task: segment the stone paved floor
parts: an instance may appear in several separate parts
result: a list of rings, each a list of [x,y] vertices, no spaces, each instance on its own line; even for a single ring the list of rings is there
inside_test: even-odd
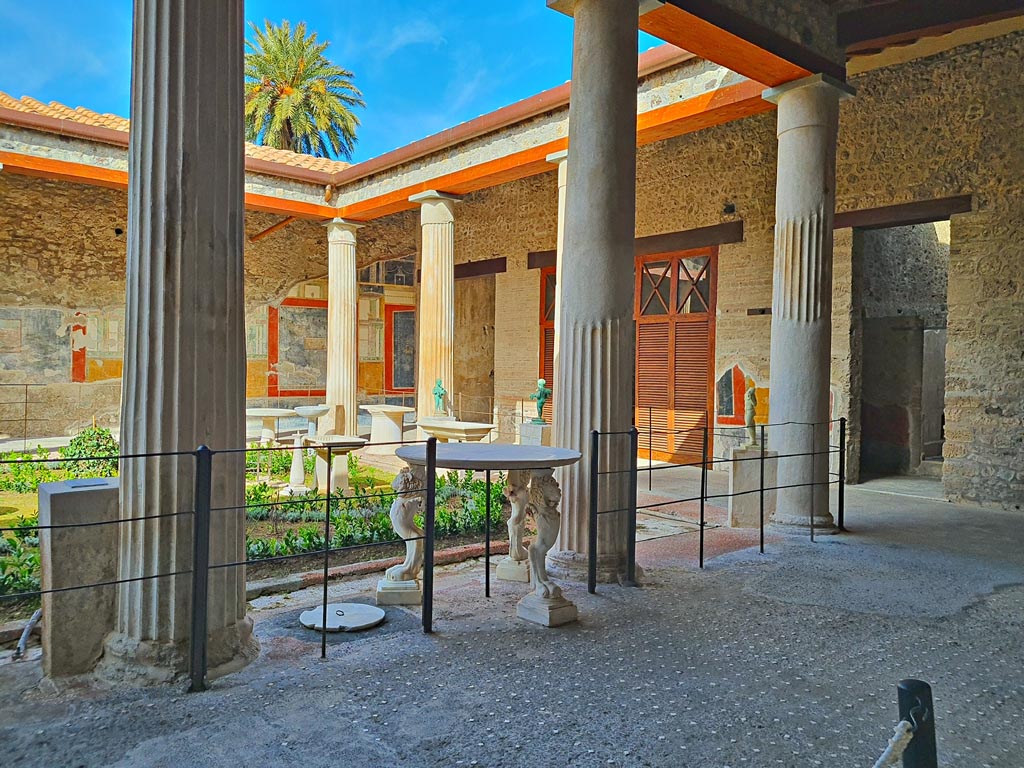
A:
[[[895,683],[902,677],[920,677],[934,684],[943,766],[1024,766],[1024,559],[1019,515],[849,490],[849,534],[818,540],[770,535],[766,555],[757,554],[750,532],[708,531],[710,558],[704,571],[697,571],[693,533],[639,544],[647,585],[639,589],[603,585],[594,597],[572,584],[565,591],[582,612],[579,623],[550,631],[513,618],[522,585],[497,584],[491,601],[482,598],[480,562],[452,567],[438,580],[435,635],[422,635],[416,614],[391,607],[381,628],[359,635],[330,637],[328,661],[319,661],[319,636],[297,627],[298,608],[317,603],[317,590],[261,600],[255,611],[263,655],[243,672],[217,681],[209,692],[188,695],[180,688],[111,691],[85,685],[59,692],[40,682],[38,661],[0,667],[0,764],[9,766],[731,766],[871,766],[895,724]],[[332,586],[332,594],[369,598],[373,579]]]

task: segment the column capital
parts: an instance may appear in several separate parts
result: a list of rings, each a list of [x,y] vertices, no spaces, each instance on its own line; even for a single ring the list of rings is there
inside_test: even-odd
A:
[[[551,9],[571,17],[574,16],[574,7],[577,0],[547,0],[547,6]],[[647,13],[657,9],[664,5],[663,0],[637,0],[638,10],[638,16],[642,16]]]
[[[454,220],[454,205],[462,199],[460,196],[439,192],[435,190],[429,190],[410,196],[409,201],[421,205],[421,225],[432,224],[451,224]]]
[[[823,73],[819,73],[803,78],[785,83],[775,87],[769,88],[762,92],[762,98],[771,103],[778,105],[784,95],[803,88],[820,86],[827,87],[836,91],[840,100],[851,98],[856,94],[855,89],[846,82],[842,81]]]
[[[559,165],[568,159],[568,149],[564,149],[547,155],[545,159],[548,163]]]
[[[342,218],[336,218],[324,223],[327,230],[329,242],[354,242],[357,228],[358,229],[366,225],[362,222],[358,222]]]
[[[420,204],[430,202],[449,201],[453,203],[461,201],[462,196],[440,192],[436,190],[427,190],[413,195],[409,197],[409,201],[415,203]]]

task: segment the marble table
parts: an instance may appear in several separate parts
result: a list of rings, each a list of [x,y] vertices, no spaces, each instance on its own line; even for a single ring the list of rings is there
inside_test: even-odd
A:
[[[348,489],[348,467],[347,454],[366,445],[366,440],[360,437],[337,435],[319,435],[314,437],[307,436],[303,437],[303,446],[314,449],[317,455],[315,473],[318,487],[321,491],[329,487],[330,493],[335,493],[339,489]],[[328,456],[330,455],[332,466],[328,467]],[[328,474],[330,478],[328,487]]]
[[[553,468],[575,464],[582,457],[578,451],[560,448],[503,444],[459,443],[437,444],[436,468],[477,471],[498,470],[508,472],[506,493],[512,512],[508,525],[510,540],[510,559],[518,562],[527,561],[534,590],[518,601],[517,616],[528,621],[551,627],[575,621],[578,615],[576,606],[562,595],[561,589],[550,579],[546,570],[545,559],[559,533],[561,491],[553,476]],[[413,504],[402,497],[419,496],[425,485],[426,445],[419,444],[400,447],[395,454],[407,464],[393,485],[399,496],[392,508],[391,519],[399,536],[406,539],[423,536],[413,519],[420,509],[419,498]],[[389,589],[388,580],[417,580],[422,564],[423,539],[406,540],[407,555],[405,563],[388,572],[378,585],[378,597]],[[538,534],[527,548],[524,544],[525,518],[528,511],[533,515]],[[401,474],[410,476],[400,484]]]
[[[296,415],[296,410],[288,408],[263,408],[256,407],[245,409],[246,417],[261,418],[263,423],[263,432],[261,436],[261,441],[272,440],[276,440],[277,436],[277,423],[280,418],[287,417],[291,417]]]
[[[403,427],[405,414],[413,412],[413,408],[402,406],[382,404],[362,405],[359,408],[371,414],[371,432],[369,453],[378,454],[394,454],[394,445],[377,445],[383,443],[394,444],[403,442]]]
[[[317,433],[317,423],[319,418],[330,412],[330,407],[326,404],[303,406],[297,406],[294,410],[298,415],[306,418],[309,423],[307,431],[309,436],[315,436]]]
[[[435,437],[441,442],[457,441],[466,442],[479,442],[489,435],[496,425],[491,423],[461,421],[448,418],[425,418],[417,421],[416,426],[428,435]]]

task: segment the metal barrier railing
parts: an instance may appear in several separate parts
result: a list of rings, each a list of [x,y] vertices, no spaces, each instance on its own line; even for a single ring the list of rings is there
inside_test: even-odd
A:
[[[189,667],[190,691],[205,690],[208,668],[207,648],[208,634],[207,613],[210,572],[218,569],[242,567],[256,563],[277,562],[323,555],[323,609],[321,637],[321,657],[327,657],[327,612],[330,556],[343,552],[401,544],[420,540],[424,541],[421,622],[424,633],[433,632],[433,597],[436,514],[436,437],[423,441],[408,441],[403,444],[425,443],[426,459],[424,488],[402,489],[401,495],[423,494],[425,498],[423,536],[331,547],[332,504],[371,498],[382,499],[397,496],[398,492],[367,494],[324,493],[324,542],[320,549],[272,557],[217,563],[210,562],[211,527],[214,515],[247,510],[247,506],[212,507],[214,478],[213,460],[217,455],[244,454],[253,451],[305,451],[294,446],[259,445],[245,448],[213,450],[203,444],[193,451],[177,451],[80,457],[0,459],[0,472],[10,465],[75,464],[84,462],[117,461],[123,475],[128,461],[190,457],[193,466],[194,492],[191,508],[178,511],[77,523],[42,525],[38,522],[0,528],[0,538],[4,534],[87,528],[187,516],[192,516],[192,560],[189,568],[178,568],[169,572],[125,577],[86,584],[22,591],[0,595],[0,603],[25,601],[49,595],[188,575],[192,577],[189,623]],[[325,445],[329,485],[334,458],[345,459],[340,451]],[[489,482],[486,516],[489,553],[491,503]],[[376,447],[400,443],[375,443]]]
[[[696,523],[699,532],[698,561],[701,570],[705,564],[705,532],[708,527],[706,516],[707,502],[733,498],[755,493],[759,494],[759,552],[765,553],[765,526],[766,496],[768,492],[794,488],[838,485],[837,529],[845,532],[846,418],[822,422],[784,422],[760,425],[760,448],[758,457],[740,458],[717,457],[709,453],[710,437],[716,433],[706,425],[684,430],[660,430],[666,434],[701,432],[701,461],[676,463],[668,462],[658,467],[653,466],[653,460],[644,471],[638,467],[639,431],[636,426],[620,431],[592,431],[590,451],[590,498],[588,534],[588,592],[596,592],[598,545],[598,529],[602,515],[626,513],[627,517],[626,552],[626,582],[635,586],[637,516],[641,511],[689,503],[699,503],[699,519]],[[813,461],[814,457],[838,453],[838,473],[827,472],[827,479],[807,483],[767,484],[765,475],[767,434],[766,429],[798,426],[815,427],[838,424],[839,445],[829,444],[825,451],[814,450],[812,433],[812,451],[771,455],[777,467],[780,460],[807,457]],[[655,471],[677,469],[685,467],[700,468],[699,492],[697,496],[673,498],[641,505],[637,501],[637,479],[640,471],[649,472],[649,490],[653,487],[651,479]],[[757,488],[727,493],[708,493],[708,470],[719,464],[734,464],[747,461],[759,461],[759,480]],[[610,509],[601,509],[600,481],[602,477],[623,474],[629,475],[626,505]],[[629,436],[629,467],[601,470],[602,438],[618,439]],[[815,542],[815,512],[812,493],[808,516],[810,539]],[[653,453],[653,442],[648,442],[649,456]],[[656,430],[647,429],[649,437]],[[811,478],[815,474],[812,464]]]

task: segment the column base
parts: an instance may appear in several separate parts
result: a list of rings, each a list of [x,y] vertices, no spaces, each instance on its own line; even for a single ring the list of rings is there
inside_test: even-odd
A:
[[[116,631],[106,639],[104,655],[95,669],[98,677],[111,682],[140,686],[170,683],[187,676],[189,672],[189,641],[159,642],[137,639]],[[214,679],[241,669],[257,657],[260,649],[259,643],[253,633],[252,617],[247,616],[234,625],[211,632],[208,642],[208,679]]]
[[[495,578],[505,581],[527,583],[531,582],[530,570],[528,560],[514,560],[510,556],[506,556],[498,563],[495,574]]]
[[[547,627],[554,627],[577,621],[578,613],[576,606],[561,595],[555,598],[543,598],[532,592],[518,602],[516,612],[519,618]]]
[[[418,581],[412,580],[393,581],[386,579],[379,579],[376,594],[376,602],[377,606],[386,605],[396,605],[401,606],[422,604],[422,590]]]
[[[809,516],[789,514],[776,512],[770,519],[770,527],[773,532],[777,533],[799,535],[809,535],[811,528],[811,520]],[[832,535],[840,532],[829,512],[822,515],[815,515],[813,519],[814,535]]]
[[[588,579],[588,558],[586,554],[567,550],[549,551],[546,562],[546,567],[549,575],[560,580],[581,583],[586,583]],[[624,554],[600,554],[597,559],[597,583],[623,583],[626,578],[626,559]],[[644,573],[638,563],[635,570],[638,583]]]

